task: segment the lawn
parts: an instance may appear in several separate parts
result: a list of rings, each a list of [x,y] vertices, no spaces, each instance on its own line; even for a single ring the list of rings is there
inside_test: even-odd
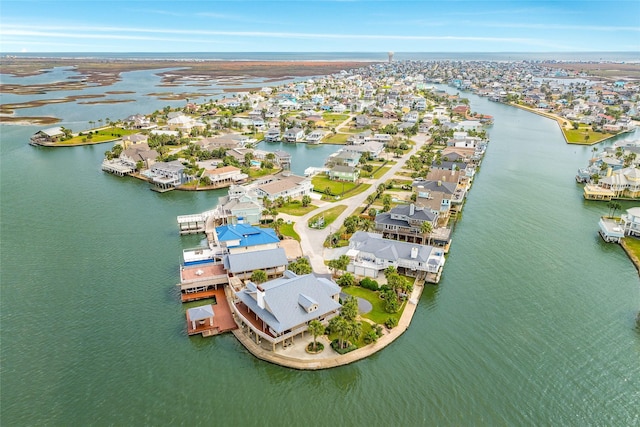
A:
[[[344,196],[341,198],[346,198],[354,196],[363,192],[372,186],[370,185],[372,184],[362,184],[362,183],[357,185],[357,186],[350,190],[345,192]]]
[[[88,131],[83,133],[83,135],[79,135],[67,140],[57,143],[61,145],[86,144],[94,144],[108,142],[116,140],[124,136],[139,132],[136,130],[131,130],[115,127],[109,128],[94,132],[89,139]]]
[[[288,203],[278,209],[278,212],[291,215],[298,216],[302,216],[316,209],[318,207],[312,204],[311,204],[304,208],[301,203]]]
[[[322,143],[329,144],[336,144],[345,145],[347,142],[347,140],[351,135],[343,133],[338,133],[325,137],[322,141]]]
[[[284,236],[286,236],[291,237],[299,242],[300,242],[300,236],[295,232],[294,228],[294,224],[293,222],[289,224],[283,224],[279,229],[280,233]]]
[[[365,321],[361,321],[362,328],[362,332],[359,339],[354,343],[357,348],[361,348],[367,345],[369,345],[364,342],[364,338],[368,332],[372,329],[372,327],[369,323]],[[336,333],[332,333],[328,335],[329,340],[332,341],[336,339],[338,339],[338,335]]]
[[[624,240],[625,245],[628,250],[639,259],[640,259],[640,239],[639,239],[632,237],[625,237]]]
[[[269,169],[262,168],[258,169],[250,168],[249,170],[249,174],[250,178],[257,178],[272,174],[280,170],[275,168]]]
[[[337,217],[348,207],[345,205],[338,205],[327,210],[314,216],[309,220],[309,224],[314,224],[319,218],[324,218],[324,225],[318,228],[325,228],[337,219]]]
[[[357,184],[353,182],[349,182],[333,180],[329,179],[326,175],[317,175],[312,178],[312,184],[315,191],[325,194],[325,189],[328,187],[330,190],[332,195],[340,195],[349,191],[355,188]]]
[[[390,317],[393,317],[399,320],[406,305],[406,302],[401,305],[400,310],[396,313],[387,313],[384,309],[384,300],[379,297],[378,293],[358,286],[349,286],[351,287],[342,288],[342,291],[350,295],[364,299],[368,301],[372,304],[373,308],[369,313],[362,315],[362,317],[369,319],[378,324],[384,325],[385,321]]]
[[[563,131],[568,143],[577,144],[593,144],[598,142],[613,135],[613,134],[599,132],[595,132],[589,127],[580,127],[577,130],[573,129],[563,129]],[[588,140],[585,136],[589,136]]]
[[[373,176],[368,176],[370,175],[366,172],[361,172],[362,177],[365,178],[373,178],[377,179],[379,178],[386,173],[391,169],[391,166],[386,166],[373,171]]]
[[[327,127],[332,128],[330,127],[335,127],[343,122],[349,118],[348,114],[325,113],[322,116],[327,126]]]

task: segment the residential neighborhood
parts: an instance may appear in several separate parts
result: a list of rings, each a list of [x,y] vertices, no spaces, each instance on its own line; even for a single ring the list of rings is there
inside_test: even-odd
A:
[[[366,358],[377,339],[390,342],[406,328],[423,288],[440,282],[452,243],[452,234],[487,150],[493,117],[475,111],[463,94],[467,91],[554,118],[560,126],[568,143],[587,143],[632,130],[637,116],[639,87],[636,83],[597,81],[579,73],[527,62],[505,64],[489,62],[466,63],[410,61],[375,65],[234,94],[219,99],[127,118],[117,125],[126,131],[106,154],[101,168],[106,172],[146,180],[153,191],[229,189],[209,211],[178,216],[180,234],[203,233],[208,244],[184,251],[179,271],[180,301],[205,303],[186,310],[187,334],[209,336],[230,331],[256,356],[287,365],[282,355],[298,342],[305,342],[306,352],[318,352],[318,335],[330,346],[319,359],[353,351]],[[579,171],[576,180],[585,184],[584,198],[595,200],[636,199],[640,194],[640,172],[636,158],[639,145],[630,143],[596,151],[589,165]],[[336,148],[320,166],[307,167],[301,176],[290,170],[297,157],[284,150],[289,144],[328,145]],[[611,227],[601,225],[603,237],[610,241],[636,229],[632,212]],[[350,304],[372,305],[383,299],[382,324],[351,313]],[[33,143],[70,137],[67,130],[53,128],[34,134]],[[453,95],[436,85],[446,84],[461,91]],[[371,292],[369,304],[361,292]]]

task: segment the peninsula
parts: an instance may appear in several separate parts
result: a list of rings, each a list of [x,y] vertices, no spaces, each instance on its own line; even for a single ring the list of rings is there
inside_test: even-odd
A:
[[[494,118],[473,111],[467,100],[432,85],[442,83],[508,103],[535,100],[538,93],[545,93],[545,101],[564,106],[579,90],[550,76],[551,70],[538,64],[524,63],[504,69],[520,79],[495,81],[484,69],[488,64],[475,64],[473,69],[449,63],[402,62],[370,65],[276,86],[265,86],[203,103],[187,102],[183,107],[127,117],[99,131],[129,133],[106,154],[102,167],[107,172],[147,179],[154,190],[230,188],[227,196],[211,211],[178,217],[181,233],[204,232],[209,245],[185,251],[178,285],[182,302],[200,301],[207,304],[187,308],[187,333],[208,336],[231,330],[253,355],[275,363],[300,369],[321,369],[354,362],[388,345],[407,328],[425,283],[438,283],[451,245],[451,234],[488,144],[487,128]],[[321,168],[309,168],[302,177],[291,173],[292,157],[283,151],[270,152],[256,147],[260,141],[297,144],[333,144],[338,147]],[[633,129],[636,105],[629,105],[627,98],[638,91],[637,83],[602,83],[620,96],[605,109],[614,122],[590,121],[592,132],[621,132]],[[49,129],[34,137],[33,143],[45,145],[67,137],[64,129]],[[585,122],[600,105],[576,101],[576,118]],[[545,107],[540,103],[526,107],[538,112]],[[97,138],[96,129],[84,138]],[[514,95],[516,84],[522,95]]]

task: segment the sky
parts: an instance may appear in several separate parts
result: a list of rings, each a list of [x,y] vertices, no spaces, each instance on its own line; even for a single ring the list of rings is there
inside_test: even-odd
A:
[[[283,1],[245,1],[109,0],[60,0],[54,1],[0,0],[0,53],[35,52],[387,52],[640,52],[640,0],[490,1],[421,0],[405,1],[313,0]]]

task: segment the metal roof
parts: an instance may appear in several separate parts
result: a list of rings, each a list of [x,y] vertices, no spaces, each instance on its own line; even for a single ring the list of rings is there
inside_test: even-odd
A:
[[[224,260],[225,268],[232,273],[238,273],[265,269],[288,265],[285,249],[281,248],[272,249],[259,251],[245,252],[227,255]]]
[[[259,308],[256,299],[257,287],[251,283],[244,289],[237,294],[238,298],[263,320],[272,330],[279,334],[339,309],[341,305],[331,297],[340,293],[340,287],[327,279],[317,277],[312,274],[297,276],[291,273],[290,277],[284,277],[261,284],[264,294],[265,308]],[[318,309],[308,313],[298,302],[301,295],[312,300],[318,304]]]

